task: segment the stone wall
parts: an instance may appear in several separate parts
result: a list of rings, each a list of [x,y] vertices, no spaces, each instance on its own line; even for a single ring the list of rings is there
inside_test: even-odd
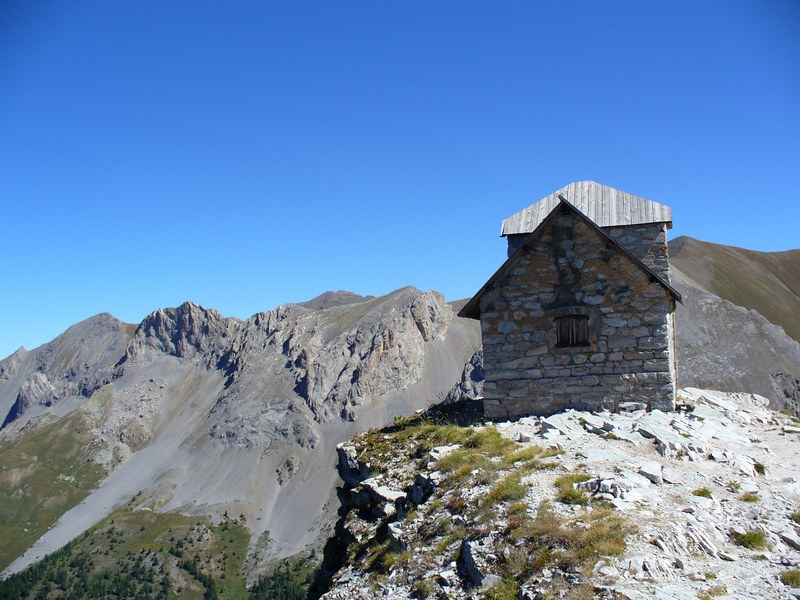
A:
[[[604,232],[624,247],[632,254],[650,268],[669,282],[669,267],[668,256],[667,223],[649,223],[644,224],[603,228]],[[506,255],[510,257],[525,241],[529,237],[530,233],[507,235],[508,246]]]
[[[667,233],[666,223],[650,223],[637,225],[604,228],[603,231],[619,243],[651,269],[669,282],[669,271]]]
[[[604,238],[570,209],[563,205],[522,255],[480,300],[485,372],[484,411],[489,418],[503,418],[534,414],[551,414],[565,409],[594,410],[613,407],[616,402],[632,400],[646,402],[653,408],[668,410],[674,409],[674,386],[669,315],[674,309],[674,301],[662,284],[651,282],[648,274]],[[587,315],[589,322],[589,346],[556,348],[556,318],[569,314]]]

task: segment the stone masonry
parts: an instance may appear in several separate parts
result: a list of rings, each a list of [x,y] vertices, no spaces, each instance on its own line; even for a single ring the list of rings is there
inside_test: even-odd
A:
[[[545,415],[571,408],[581,410],[613,409],[621,401],[634,400],[662,410],[674,409],[674,387],[673,314],[676,298],[669,285],[665,224],[659,223],[600,229],[566,202],[558,207],[527,241],[513,240],[522,250],[504,265],[474,300],[479,301],[485,368],[484,411],[488,418],[512,418],[530,414]],[[557,347],[556,319],[569,315],[581,315],[589,319],[587,346]],[[621,245],[640,262],[626,254]]]

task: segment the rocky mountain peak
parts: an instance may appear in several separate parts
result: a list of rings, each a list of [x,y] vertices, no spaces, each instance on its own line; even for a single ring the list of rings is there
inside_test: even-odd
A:
[[[175,308],[163,308],[155,311],[146,317],[136,329],[133,342],[126,355],[126,361],[147,349],[161,352],[181,358],[193,358],[199,356],[206,358],[218,357],[224,352],[241,321],[231,317],[224,317],[215,309],[207,309],[197,304],[188,301]]]
[[[2,429],[32,408],[41,410],[71,397],[88,397],[97,389],[112,380],[114,366],[124,353],[131,336],[129,326],[108,313],[101,313],[72,326],[52,341],[29,352],[19,350],[0,364],[0,412],[4,417]]]
[[[20,346],[17,350],[6,358],[0,361],[0,380],[6,380],[13,376],[20,364],[28,353],[28,352],[24,347]]]

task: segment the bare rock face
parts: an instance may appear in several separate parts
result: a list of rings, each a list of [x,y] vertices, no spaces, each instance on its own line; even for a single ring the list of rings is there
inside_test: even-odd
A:
[[[133,357],[147,349],[153,350],[181,358],[190,358],[201,357],[210,364],[219,359],[230,342],[240,323],[237,319],[224,317],[215,310],[204,308],[191,302],[186,302],[176,308],[160,309],[148,315],[136,329],[134,340],[126,354],[126,360]]]
[[[441,294],[404,288],[387,296],[364,302],[311,311],[297,305],[284,305],[269,313],[256,315],[243,324],[223,362],[229,374],[227,389],[214,410],[213,437],[228,444],[243,446],[271,446],[283,437],[290,438],[302,447],[313,447],[319,437],[311,423],[325,423],[334,420],[355,421],[361,407],[405,390],[421,380],[426,367],[426,344],[443,337],[454,315]]]
[[[483,351],[481,347],[472,356],[469,361],[465,366],[461,376],[461,381],[451,389],[444,401],[446,404],[468,400],[474,400],[482,397],[482,391],[484,378],[483,359]]]
[[[430,341],[442,336],[446,328],[453,316],[453,312],[450,306],[446,303],[444,298],[440,293],[433,291],[429,291],[424,293],[418,298],[413,301],[410,308],[411,314],[424,341]]]
[[[44,373],[36,371],[32,373],[26,378],[21,387],[14,405],[12,406],[3,423],[3,427],[19,417],[33,405],[39,405],[50,406],[57,397],[57,393],[56,389],[49,381]]]
[[[45,404],[51,401],[55,396],[56,389],[50,383],[45,374],[40,372],[34,372],[26,379],[21,388],[18,397],[24,406],[29,406],[33,404]]]
[[[785,408],[788,404],[783,389],[792,397],[791,386],[784,386],[800,374],[800,344],[785,334],[783,328],[768,321],[756,311],[746,309],[700,289],[688,276],[677,270],[673,270],[673,281],[683,296],[683,304],[678,306],[676,315],[678,375],[679,387],[701,387],[732,391],[743,390],[765,396],[771,400],[773,408]],[[785,373],[776,387],[773,374],[778,372]]]
[[[771,374],[773,388],[778,399],[777,402],[779,408],[786,408],[796,417],[800,417],[800,379],[786,372],[779,371]]]

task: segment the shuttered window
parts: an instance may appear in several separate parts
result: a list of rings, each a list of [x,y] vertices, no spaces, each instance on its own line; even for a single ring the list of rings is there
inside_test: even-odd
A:
[[[588,316],[584,315],[569,315],[555,318],[557,333],[557,347],[576,347],[589,345],[588,332]]]

